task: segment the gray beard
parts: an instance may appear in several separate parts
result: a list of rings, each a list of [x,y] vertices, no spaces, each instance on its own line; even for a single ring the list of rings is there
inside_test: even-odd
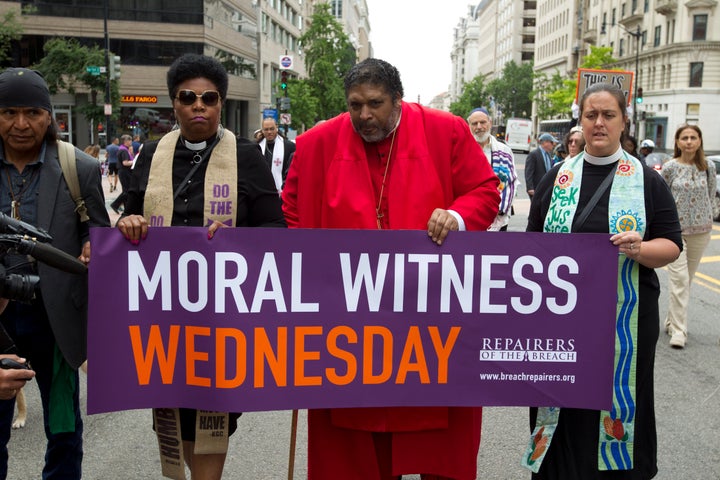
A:
[[[370,143],[375,143],[383,140],[389,136],[396,126],[398,122],[400,116],[401,108],[397,107],[390,116],[386,125],[379,130],[375,135],[369,136],[364,135],[353,125],[354,130],[361,136],[365,142]]]
[[[482,134],[473,134],[474,137],[478,143],[483,144],[484,144],[489,140],[490,136],[490,132],[486,132]]]

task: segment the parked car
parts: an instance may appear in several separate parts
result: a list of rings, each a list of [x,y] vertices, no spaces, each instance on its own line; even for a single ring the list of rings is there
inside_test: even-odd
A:
[[[657,172],[660,173],[664,164],[672,158],[670,154],[659,152],[652,152],[645,157],[645,164],[652,168]]]
[[[707,157],[707,161],[711,161],[714,163],[716,172],[716,191],[713,206],[713,217],[714,221],[720,222],[720,155],[711,155]]]

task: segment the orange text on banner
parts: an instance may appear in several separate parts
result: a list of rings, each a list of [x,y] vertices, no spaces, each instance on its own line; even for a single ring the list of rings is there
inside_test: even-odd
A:
[[[246,383],[248,372],[252,372],[252,388],[263,388],[271,381],[265,378],[266,366],[270,372],[274,386],[288,386],[288,371],[293,371],[293,386],[320,386],[325,382],[342,386],[358,380],[365,384],[378,384],[390,382],[403,384],[415,378],[422,384],[436,383],[447,384],[449,359],[461,330],[461,326],[451,326],[444,339],[438,326],[409,326],[400,338],[387,327],[368,325],[360,327],[360,332],[348,326],[334,326],[325,333],[322,326],[298,326],[290,329],[294,339],[293,358],[289,358],[289,327],[278,327],[271,336],[262,326],[254,328],[251,340],[253,348],[252,360],[248,358],[248,339],[246,333],[238,329],[172,325],[165,327],[153,324],[144,336],[139,325],[130,325],[129,334],[139,385],[149,385],[155,364],[163,384],[173,383],[178,358],[178,348],[183,334],[185,346],[185,384],[202,387],[235,388]],[[333,357],[345,363],[345,369],[325,368],[322,375],[310,375],[305,372],[308,363],[320,361],[323,356]],[[195,337],[214,337],[215,355],[211,360],[210,352],[196,350]],[[215,379],[196,375],[197,363],[215,362]],[[324,349],[311,349],[307,341],[309,337],[324,337]],[[341,347],[345,344],[356,344],[362,341],[361,360],[352,352]],[[227,358],[227,342],[234,342],[236,358]],[[227,362],[234,362],[235,377],[227,378]],[[403,346],[398,359],[394,358],[394,342]]]

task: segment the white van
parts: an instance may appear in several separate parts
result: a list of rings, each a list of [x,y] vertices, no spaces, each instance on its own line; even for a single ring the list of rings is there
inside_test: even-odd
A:
[[[508,146],[514,151],[521,151],[529,154],[531,148],[532,134],[532,122],[530,119],[520,118],[511,118],[506,121],[505,130],[505,140]]]

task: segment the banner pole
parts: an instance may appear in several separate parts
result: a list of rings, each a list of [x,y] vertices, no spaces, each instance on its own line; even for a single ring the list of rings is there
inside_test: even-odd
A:
[[[293,480],[294,474],[294,466],[296,443],[297,433],[298,409],[292,409],[291,431],[289,453],[288,476],[288,480]]]

